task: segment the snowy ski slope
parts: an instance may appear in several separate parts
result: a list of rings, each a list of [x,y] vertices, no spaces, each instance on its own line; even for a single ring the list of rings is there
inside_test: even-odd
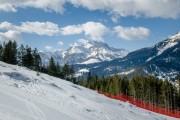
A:
[[[0,62],[0,120],[176,120],[175,118],[167,117],[169,116],[162,115],[138,108],[130,103],[113,100],[101,95],[96,92],[60,79],[41,73],[38,77],[36,72],[23,67],[21,67]]]

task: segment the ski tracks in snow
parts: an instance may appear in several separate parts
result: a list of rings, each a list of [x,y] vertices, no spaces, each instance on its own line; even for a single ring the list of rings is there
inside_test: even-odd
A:
[[[33,99],[27,98],[26,101],[26,105],[28,109],[32,115],[35,115],[35,119],[38,120],[47,120],[45,115],[41,109],[37,106],[36,106],[32,100]]]

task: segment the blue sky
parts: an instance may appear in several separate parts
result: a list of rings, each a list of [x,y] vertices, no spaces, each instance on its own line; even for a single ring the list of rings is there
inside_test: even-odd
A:
[[[33,47],[36,47],[40,50],[49,50],[49,51],[61,49],[61,50],[65,50],[71,45],[75,44],[79,44],[81,40],[92,41],[99,41],[107,43],[110,46],[117,48],[124,48],[130,51],[149,46],[151,46],[161,41],[169,36],[174,34],[180,30],[180,0],[113,0],[67,0],[29,0],[25,1],[21,0],[0,0],[0,41],[2,42],[11,39],[15,40],[19,43],[27,44]]]

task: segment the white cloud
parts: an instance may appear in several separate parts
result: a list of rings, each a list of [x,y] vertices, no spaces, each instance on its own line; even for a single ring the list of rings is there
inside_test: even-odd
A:
[[[115,23],[117,23],[119,21],[120,17],[121,16],[115,15],[114,14],[111,18],[111,20]]]
[[[54,49],[50,46],[45,46],[45,49],[48,51],[52,51]]]
[[[16,12],[17,10],[16,8],[20,7],[22,8],[31,7],[35,8],[42,9],[45,11],[55,11],[57,13],[63,13],[65,10],[63,6],[64,5],[66,0],[53,0],[53,3],[52,0],[1,0],[0,3],[0,9],[1,11],[10,12]]]
[[[14,8],[12,4],[0,4],[0,11],[11,12],[16,12],[17,10],[15,8],[15,6]]]
[[[19,43],[22,41],[22,37],[20,32],[10,30],[4,33],[2,32],[0,32],[0,41],[7,41],[11,40],[14,41],[14,40]]]
[[[89,22],[88,22],[84,24],[83,23],[82,27],[86,36],[90,37],[92,40],[103,41],[102,35],[103,36],[108,30],[108,28],[101,23]]]
[[[30,33],[34,33],[39,35],[43,35],[52,36],[58,34],[59,30],[58,25],[51,22],[24,22],[21,24],[22,25],[16,28],[23,32]]]
[[[123,17],[129,16],[133,16],[137,17],[141,16],[142,17],[148,17],[152,18],[156,17],[167,18],[179,18],[180,16],[180,1],[178,0],[53,0],[53,3],[52,0],[1,0],[0,3],[0,11],[12,12],[16,12],[18,7],[24,8],[29,7],[31,7],[41,9],[45,11],[53,11],[57,13],[64,13],[65,10],[64,5],[67,2],[72,4],[77,7],[80,6],[86,8],[90,10],[96,10],[107,11],[111,14],[116,14]]]
[[[61,29],[61,34],[64,35],[68,35],[79,34],[83,32],[82,26],[80,25],[71,25],[67,26]]]
[[[180,16],[180,1],[178,0],[69,0],[74,6],[79,7],[77,6],[82,6],[90,10],[104,10],[109,11],[110,14],[116,14],[123,17],[129,16],[142,17],[148,17],[152,18],[156,17],[167,18],[179,18]]]
[[[84,33],[84,35],[88,38],[92,40],[99,41],[103,41],[103,37],[105,34],[106,33],[110,31],[108,28],[101,23],[97,22],[92,22],[92,21],[77,25],[70,25],[60,29],[57,24],[55,24],[51,22],[30,22],[26,21],[28,22],[22,22],[21,25],[18,26],[8,22],[4,22],[0,23],[0,30],[7,30],[7,32],[3,33],[1,33],[1,39],[15,39],[17,40],[19,38],[21,42],[22,36],[21,38],[21,33],[29,33],[33,34],[42,35],[53,36],[62,34],[63,35],[67,35],[80,34]],[[127,27],[117,26],[113,28],[113,32],[117,33],[117,36],[122,39],[127,40],[138,40],[143,39],[149,36],[150,32],[147,28],[141,27],[136,27],[138,28],[132,27]],[[63,44],[61,41],[57,43],[60,46],[64,45]],[[78,41],[85,42],[85,40],[80,40]]]
[[[60,41],[56,44],[59,46],[61,46],[65,44],[61,41]]]
[[[101,23],[97,22],[85,22],[87,23],[77,25],[73,25],[67,26],[63,28],[61,28],[61,34],[64,35],[80,34],[84,32],[85,36],[93,40],[101,41],[103,40],[102,36],[108,31],[108,28]]]
[[[0,24],[0,29],[7,30],[12,30],[21,32],[30,33],[41,35],[53,36],[58,34],[59,32],[59,30],[58,25],[51,22],[30,22],[26,21],[28,22],[22,22],[20,26],[17,26],[12,24],[8,22],[4,22]]]
[[[146,28],[142,27],[127,27],[117,26],[113,28],[114,32],[117,33],[117,36],[122,39],[127,40],[140,40],[144,39],[148,37],[150,33],[150,30]]]
[[[10,23],[6,21],[1,23],[0,24],[0,29],[6,30],[13,29],[13,25]]]
[[[86,37],[90,38],[91,40],[102,41],[103,41],[102,35],[103,36],[108,30],[108,28],[101,23],[97,22],[87,22],[83,24],[75,25],[70,25],[60,29],[58,25],[51,22],[27,22],[23,22],[18,26],[13,24],[6,21],[1,23],[0,24],[0,29],[3,30],[9,30],[21,32],[25,33],[29,33],[33,34],[42,35],[53,36],[62,34],[63,35],[68,35],[79,34],[84,33]]]

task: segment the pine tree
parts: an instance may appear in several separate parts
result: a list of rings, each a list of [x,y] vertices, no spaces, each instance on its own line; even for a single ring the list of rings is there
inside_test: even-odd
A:
[[[32,69],[34,65],[33,66],[34,61],[33,63],[34,59],[33,61],[32,51],[30,47],[26,46],[25,51],[26,49],[26,52],[24,56],[23,55],[23,59],[22,62],[24,66]]]
[[[64,79],[64,75],[60,65],[59,66],[59,62],[57,62],[56,65],[56,69],[57,71],[56,76],[60,78]]]
[[[34,70],[39,71],[40,71],[41,65],[42,65],[41,58],[39,54],[37,49],[35,48],[33,51],[32,57],[33,55],[33,60]]]
[[[44,65],[42,65],[40,69],[41,72],[48,74],[48,67]]]
[[[53,75],[55,76],[57,73],[57,71],[54,59],[52,58],[54,57],[51,57],[49,63],[48,70],[48,74]]]
[[[17,60],[16,56],[17,58],[17,47],[16,49],[17,45],[15,41],[14,42],[10,41],[9,42],[4,44],[4,47],[2,55],[2,60],[7,63],[12,64],[16,64],[17,63],[16,59]]]
[[[11,59],[11,61],[12,59],[11,64],[15,64],[13,65],[17,64],[17,44],[15,40],[13,43],[12,41],[12,47],[11,45],[12,48]]]
[[[2,60],[3,48],[2,44],[0,44],[0,62]]]
[[[78,76],[77,81],[79,86],[80,85],[86,87],[86,83],[84,77],[85,76]]]
[[[5,43],[4,42],[4,47],[2,56],[2,60],[7,63],[11,64],[11,49],[12,43],[10,40],[7,44]]]
[[[124,95],[128,95],[129,90],[128,92],[129,81],[127,77],[126,76],[122,76],[124,77],[121,79],[120,88],[121,93],[126,94]]]
[[[70,73],[69,75],[70,71],[69,66],[68,63],[64,64],[63,70],[64,78],[64,79],[69,80],[69,77]]]
[[[89,83],[91,81],[92,77],[90,72],[88,72],[87,81]]]
[[[118,95],[120,90],[119,89],[120,84],[119,83],[119,77],[117,73],[115,75],[114,73],[113,82],[113,86],[112,90],[113,88],[113,93],[114,95]]]
[[[70,74],[69,72],[70,76],[70,80],[74,80],[75,79],[74,76],[75,71],[74,70],[74,66],[72,64],[69,69]]]
[[[113,95],[114,91],[113,85],[113,81],[112,77],[109,76],[108,78],[108,82],[106,88],[106,92],[107,90],[109,94]]]

